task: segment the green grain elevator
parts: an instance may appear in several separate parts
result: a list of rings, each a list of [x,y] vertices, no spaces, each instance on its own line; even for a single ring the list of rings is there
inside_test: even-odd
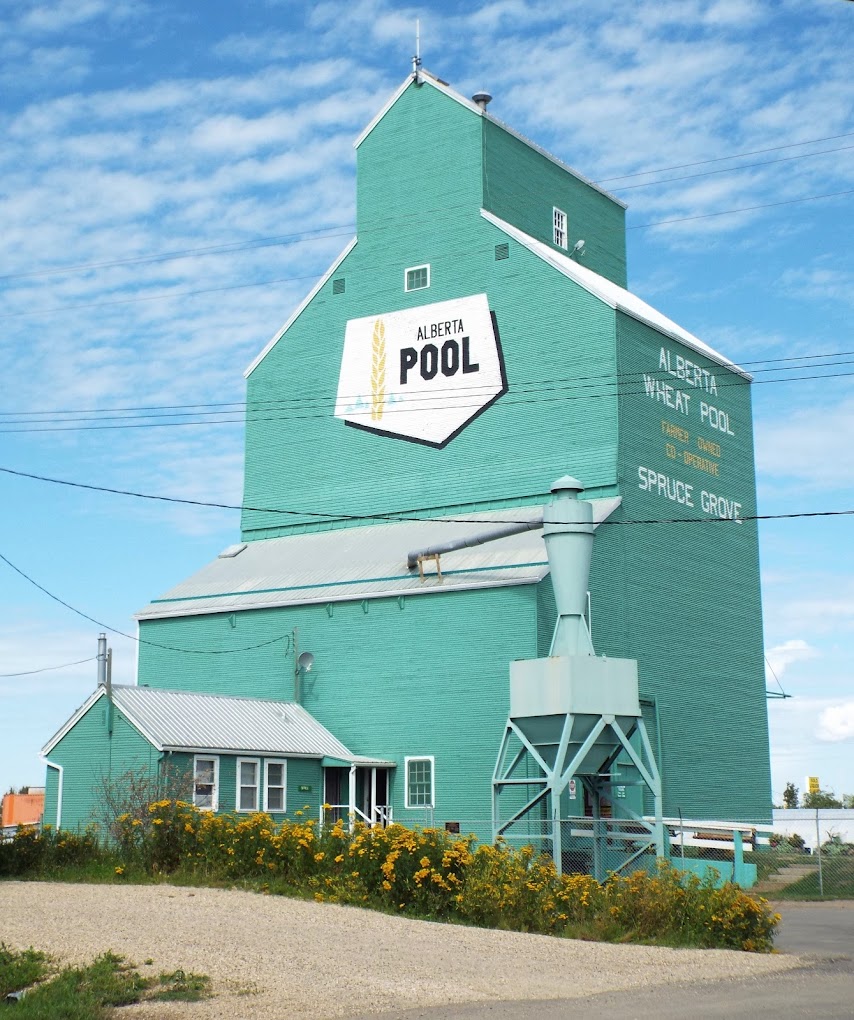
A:
[[[470,100],[421,69],[408,77],[357,139],[357,233],[247,371],[245,482],[241,534],[234,544],[139,611],[139,694],[117,694],[114,732],[107,734],[98,692],[46,747],[49,819],[59,813],[66,827],[85,823],[91,770],[143,761],[155,769],[175,755],[192,771],[200,805],[225,810],[268,809],[277,817],[324,803],[376,823],[433,824],[492,838],[495,762],[510,713],[510,663],[548,658],[558,616],[541,525],[554,480],[568,474],[579,480],[596,532],[582,614],[599,658],[635,661],[640,720],[661,774],[657,792],[615,794],[609,813],[719,820],[770,821],[771,802],[757,541],[750,377],[732,362],[627,290],[624,204],[491,115],[484,93]],[[594,811],[588,789],[581,783],[562,792],[561,813],[582,818]],[[153,710],[168,698],[169,725]]]

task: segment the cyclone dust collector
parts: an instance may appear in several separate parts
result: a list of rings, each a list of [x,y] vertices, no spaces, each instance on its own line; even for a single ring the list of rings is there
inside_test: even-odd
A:
[[[662,818],[661,781],[642,716],[636,660],[596,657],[585,616],[594,531],[592,504],[578,498],[583,486],[567,475],[553,484],[554,501],[544,509],[544,535],[557,608],[557,620],[548,658],[513,661],[510,666],[510,710],[493,777],[493,835],[510,841],[531,843],[552,854],[558,871],[590,871],[600,882],[610,872],[651,864],[666,854]],[[653,810],[652,818],[642,812],[643,796],[632,801],[624,796],[628,787],[646,788]]]

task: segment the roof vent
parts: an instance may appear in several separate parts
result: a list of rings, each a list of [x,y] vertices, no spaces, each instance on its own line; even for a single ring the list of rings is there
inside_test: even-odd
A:
[[[472,97],[472,101],[479,106],[484,112],[492,99],[492,95],[484,91],[476,92]]]

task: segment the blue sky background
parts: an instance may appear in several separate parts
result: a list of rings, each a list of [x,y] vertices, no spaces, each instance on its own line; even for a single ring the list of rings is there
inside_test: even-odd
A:
[[[236,412],[244,396],[243,371],[354,233],[354,139],[410,70],[416,17],[420,17],[424,66],[467,96],[484,87],[495,96],[490,111],[629,203],[629,288],[757,375],[754,396],[760,514],[854,509],[854,255],[854,128],[850,63],[854,4],[840,0],[615,0],[607,5],[543,0],[397,5],[379,0],[331,3],[74,0],[43,3],[0,0],[0,366],[0,467],[123,489],[235,504],[242,498],[241,414],[206,406],[187,418],[141,418],[106,409],[233,403]],[[838,793],[854,791],[854,518],[842,516],[770,521],[761,525],[766,654],[791,700],[770,703],[774,791],[811,773]],[[134,634],[133,613],[237,538],[238,515],[65,488],[0,473],[0,553],[58,597],[116,628]],[[44,781],[36,751],[95,686],[94,662],[0,681],[0,788]],[[0,674],[33,670],[91,657],[99,629],[47,597],[0,561]],[[134,642],[113,633],[114,680],[132,683],[137,659]],[[698,556],[714,553],[707,537],[698,533]]]

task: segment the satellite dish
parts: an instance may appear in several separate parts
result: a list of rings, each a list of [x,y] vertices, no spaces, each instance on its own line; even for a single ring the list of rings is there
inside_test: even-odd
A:
[[[306,673],[311,671],[315,661],[314,656],[311,652],[306,651],[300,654],[297,661],[297,665],[299,670]]]

